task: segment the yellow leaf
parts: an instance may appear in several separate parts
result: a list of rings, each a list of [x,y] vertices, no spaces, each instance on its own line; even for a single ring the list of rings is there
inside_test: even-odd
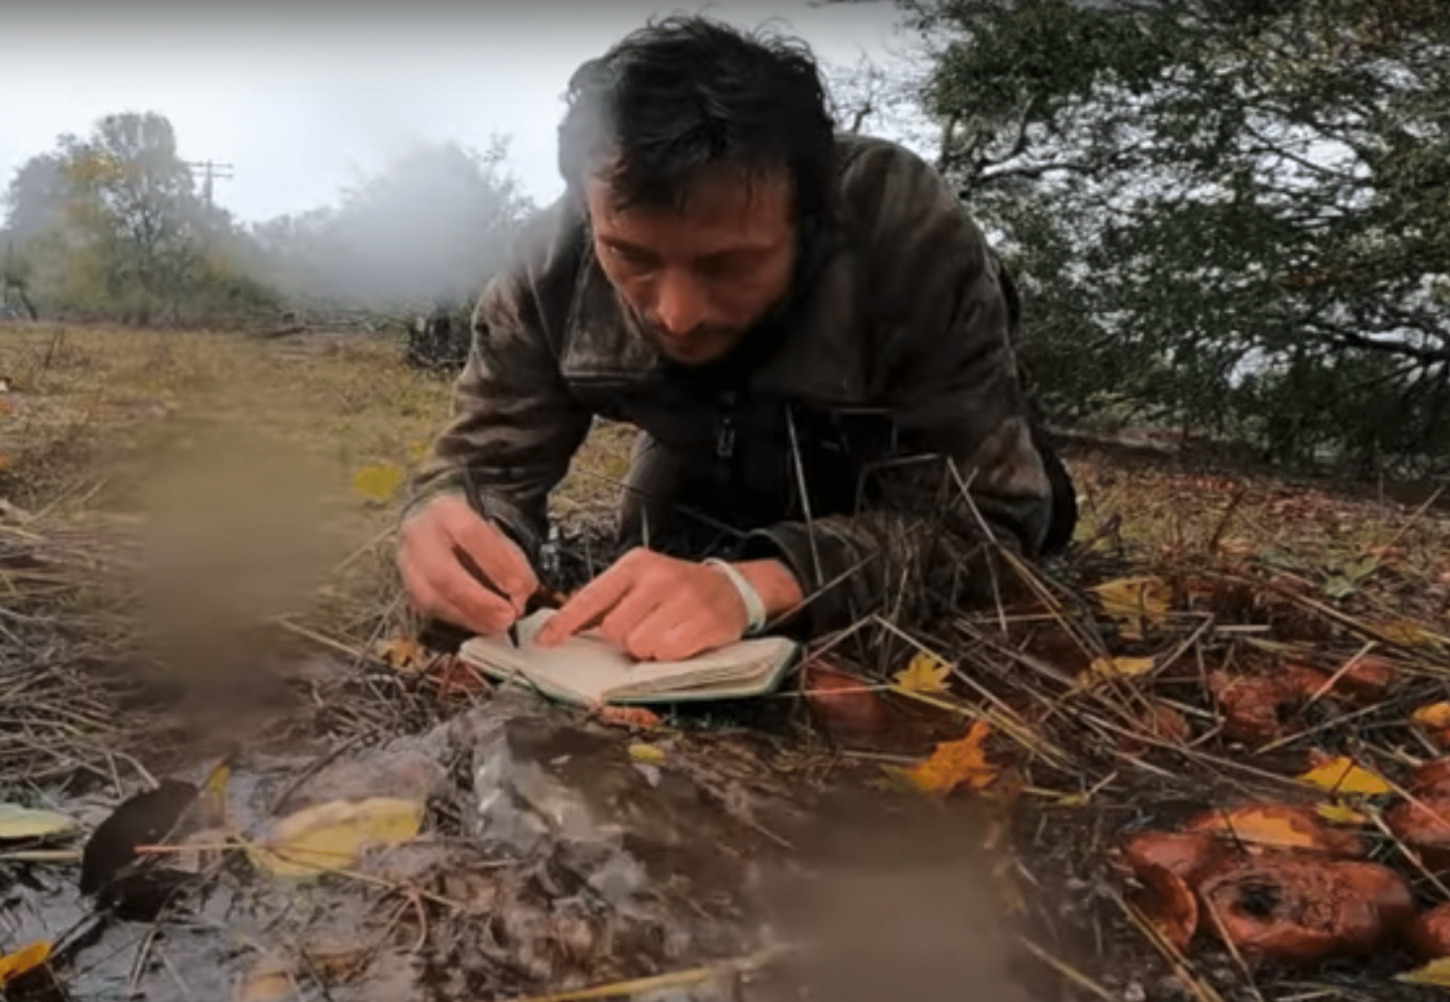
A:
[[[48,961],[51,953],[52,945],[49,941],[38,941],[6,956],[0,957],[0,989],[8,982],[18,978],[40,967]]]
[[[638,763],[659,765],[664,763],[667,759],[666,753],[657,746],[645,743],[634,743],[629,746],[628,751],[631,760]]]
[[[1379,627],[1378,632],[1391,642],[1409,647],[1439,647],[1447,644],[1447,638],[1435,633],[1424,626],[1412,620],[1400,619]]]
[[[1445,730],[1450,729],[1450,702],[1441,702],[1421,707],[1413,713],[1412,720],[1416,725],[1429,730]]]
[[[1405,983],[1418,984],[1450,988],[1450,957],[1437,959],[1424,966],[1412,971],[1398,975],[1397,980]]]
[[[355,488],[372,499],[385,503],[391,501],[407,480],[405,470],[390,464],[365,467],[356,474],[353,481]]]
[[[1097,594],[1105,612],[1114,617],[1129,621],[1146,620],[1151,623],[1162,622],[1167,616],[1170,606],[1170,591],[1168,585],[1158,577],[1143,577],[1119,579],[1101,584],[1092,589]]]
[[[204,781],[199,798],[199,808],[202,823],[209,827],[222,828],[226,826],[228,794],[230,775],[229,765],[224,758],[213,767]]]
[[[328,870],[347,869],[354,865],[368,848],[400,845],[416,837],[421,827],[425,805],[414,801],[396,798],[379,797],[356,801],[334,801],[305,809],[282,819],[265,839],[252,847],[251,855],[256,864],[277,876],[316,876]]]
[[[1089,676],[1091,680],[1106,680],[1135,677],[1147,674],[1154,668],[1155,662],[1152,658],[1118,657],[1114,658],[1100,658],[1093,660],[1090,666]]]
[[[374,645],[373,654],[399,672],[412,674],[423,670],[428,660],[428,652],[416,638],[406,637],[399,637],[377,641]]]
[[[905,692],[926,694],[947,692],[946,679],[950,672],[949,666],[923,652],[919,652],[910,661],[905,669],[895,675],[896,687]]]
[[[1326,761],[1300,776],[1300,780],[1335,794],[1356,794],[1373,796],[1392,792],[1393,788],[1381,777],[1360,767],[1347,757],[1340,756]]]
[[[996,779],[997,770],[987,762],[984,744],[992,729],[986,721],[979,720],[974,723],[966,736],[959,740],[937,744],[933,755],[910,771],[910,777],[919,790],[929,793],[947,793],[962,783],[974,790],[983,790]]]
[[[56,812],[29,809],[9,804],[0,804],[0,841],[25,839],[44,838],[67,833],[76,828],[78,824],[72,819]]]
[[[1344,825],[1362,825],[1369,822],[1368,816],[1344,804],[1320,804],[1315,809],[1318,816],[1331,824]]]

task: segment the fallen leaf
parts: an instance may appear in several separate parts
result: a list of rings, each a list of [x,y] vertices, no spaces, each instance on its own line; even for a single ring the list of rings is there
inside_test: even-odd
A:
[[[645,743],[632,743],[627,750],[631,761],[638,763],[659,765],[667,761],[667,754],[657,746]]]
[[[1438,794],[1450,796],[1450,758],[1440,758],[1425,762],[1416,768],[1411,777],[1408,787],[1411,792],[1420,796],[1426,796]]]
[[[412,674],[422,671],[426,666],[429,657],[427,649],[415,637],[396,637],[377,641],[373,648],[374,655],[394,669],[405,674]]]
[[[1450,904],[1442,904],[1417,916],[1406,931],[1406,938],[1423,959],[1428,960],[1445,959],[1450,961]],[[1450,987],[1450,980],[1445,980],[1444,987]]]
[[[243,976],[234,989],[232,1002],[281,1002],[299,997],[297,982],[286,957],[277,951],[262,955]]]
[[[1211,833],[1238,843],[1280,850],[1300,849],[1352,856],[1364,855],[1365,846],[1353,833],[1333,831],[1327,828],[1311,809],[1301,806],[1267,803],[1242,805],[1232,808],[1206,812],[1188,823],[1183,830]]]
[[[8,955],[0,957],[0,989],[7,983],[23,976],[45,964],[50,958],[52,946],[51,941],[38,941]]]
[[[1439,731],[1450,729],[1450,702],[1441,702],[1420,707],[1412,715],[1412,720],[1416,725],[1428,730]]]
[[[663,721],[657,713],[645,707],[611,705],[602,703],[591,707],[591,715],[601,723],[611,726],[623,727],[632,730],[643,731],[656,730],[663,726]]]
[[[290,877],[316,876],[329,870],[347,869],[354,865],[368,848],[400,845],[416,837],[421,827],[425,809],[423,803],[399,798],[378,797],[357,801],[334,801],[307,808],[282,819],[263,840],[251,847],[251,855],[256,864],[277,876]]]
[[[1156,664],[1153,658],[1131,657],[1118,657],[1114,658],[1099,658],[1092,661],[1089,670],[1090,679],[1103,681],[1115,679],[1137,677],[1150,673]]]
[[[115,811],[94,829],[84,848],[80,887],[82,894],[118,894],[124,899],[133,891],[126,880],[118,880],[136,859],[138,846],[156,844],[167,836],[194,802],[199,792],[197,786],[185,781],[165,777],[156,788],[135,795],[122,802]]]
[[[1340,756],[1325,761],[1298,777],[1302,781],[1335,794],[1355,794],[1369,796],[1382,795],[1393,791],[1393,787],[1380,776],[1355,764],[1350,758]]]
[[[1406,983],[1450,988],[1450,957],[1440,957],[1418,969],[1398,975],[1396,980]]]
[[[905,669],[895,675],[896,687],[904,692],[927,694],[948,692],[946,681],[950,673],[950,667],[924,652],[918,652],[910,661]]]
[[[973,790],[980,791],[990,785],[997,777],[997,770],[987,762],[984,743],[992,731],[991,725],[984,720],[976,720],[964,738],[954,741],[937,744],[933,755],[910,771],[911,780],[922,792],[945,794],[963,783]]]
[[[1118,742],[1119,750],[1126,755],[1135,756],[1143,753],[1149,746],[1143,738],[1151,737],[1163,742],[1174,744],[1186,743],[1192,736],[1192,730],[1186,718],[1175,708],[1162,702],[1152,701],[1136,716],[1135,736],[1121,735]]]
[[[1144,623],[1157,624],[1166,619],[1170,606],[1171,589],[1162,579],[1150,576],[1112,580],[1091,588],[1097,595],[1105,613],[1122,621],[1132,635],[1141,635]]]
[[[1414,620],[1400,619],[1379,627],[1377,631],[1391,642],[1407,647],[1440,647],[1446,645],[1447,639]]]
[[[1285,963],[1312,964],[1332,955],[1362,956],[1371,952],[1391,933],[1406,924],[1414,915],[1413,895],[1403,877],[1386,866],[1362,861],[1330,861],[1286,853],[1237,858],[1205,876],[1197,891],[1208,926],[1252,960],[1269,959]]]
[[[1363,825],[1368,823],[1370,819],[1367,815],[1345,804],[1327,803],[1315,806],[1315,813],[1322,819],[1332,824],[1341,825]]]
[[[79,826],[72,818],[56,812],[26,808],[15,805],[0,803],[0,841],[11,840],[47,838],[68,833]]]
[[[228,789],[230,780],[230,766],[226,760],[221,760],[209,772],[203,784],[198,800],[199,815],[198,823],[207,828],[225,828],[227,824]]]
[[[407,474],[402,468],[389,464],[368,466],[358,472],[353,479],[354,487],[369,498],[384,503],[390,502],[406,482]]]

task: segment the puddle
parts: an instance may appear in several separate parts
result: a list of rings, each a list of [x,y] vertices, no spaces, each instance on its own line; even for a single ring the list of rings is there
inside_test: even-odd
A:
[[[10,950],[39,939],[64,939],[55,967],[69,999],[88,1002],[137,999],[344,1000],[426,999],[435,1002],[515,998],[643,979],[771,954],[817,935],[859,960],[877,943],[876,972],[905,957],[938,988],[919,984],[912,999],[960,998],[961,977],[985,985],[1001,962],[982,947],[1001,931],[974,860],[984,824],[970,813],[905,801],[805,766],[801,754],[740,734],[692,732],[639,735],[589,722],[522,692],[505,692],[422,733],[385,740],[339,742],[331,754],[244,751],[233,757],[226,787],[227,826],[252,837],[281,815],[334,801],[383,796],[427,801],[421,835],[402,846],[367,854],[349,872],[301,882],[256,871],[243,851],[157,856],[173,883],[164,907],[149,922],[108,918],[81,940],[66,935],[94,923],[92,902],[78,894],[79,866],[0,863],[0,947]],[[742,980],[714,973],[634,994],[655,1002],[763,1002],[803,997],[777,974]],[[849,991],[873,983],[840,959],[796,972],[828,985],[835,1000],[878,998]],[[922,953],[971,959],[972,971],[935,971]],[[89,831],[115,804],[74,805]],[[183,778],[200,784],[206,761]],[[1006,1001],[1025,997],[1000,993],[972,997]],[[199,873],[175,873],[199,861]]]

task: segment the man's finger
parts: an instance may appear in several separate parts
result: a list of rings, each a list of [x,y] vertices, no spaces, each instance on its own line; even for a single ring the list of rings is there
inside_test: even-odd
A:
[[[465,506],[450,508],[442,526],[454,542],[471,557],[492,586],[511,600],[516,610],[522,609],[524,602],[540,587],[537,577],[524,552],[499,529]]]
[[[536,642],[546,646],[561,641],[604,615],[633,587],[636,577],[630,568],[616,565],[579,590],[544,626],[536,636]]]
[[[680,660],[695,652],[679,653],[690,646],[688,638],[698,638],[709,626],[699,620],[692,609],[675,604],[665,604],[658,608],[632,631],[622,644],[635,658],[664,661]]]
[[[626,647],[629,636],[671,597],[657,589],[636,584],[612,608],[605,611],[598,628],[600,633],[621,647]]]
[[[451,610],[456,625],[472,629],[480,633],[493,633],[503,630],[517,618],[517,611],[510,602],[478,581],[450,554],[448,559],[439,560],[430,570],[427,583],[432,588],[435,598]]]

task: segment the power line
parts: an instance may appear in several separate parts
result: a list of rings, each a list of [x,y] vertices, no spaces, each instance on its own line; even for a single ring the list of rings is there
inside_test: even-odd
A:
[[[234,165],[226,163],[218,163],[209,160],[205,161],[192,161],[186,162],[186,166],[194,173],[202,173],[204,178],[203,183],[203,196],[209,208],[213,206],[214,179],[230,179],[234,176],[232,172]]]

